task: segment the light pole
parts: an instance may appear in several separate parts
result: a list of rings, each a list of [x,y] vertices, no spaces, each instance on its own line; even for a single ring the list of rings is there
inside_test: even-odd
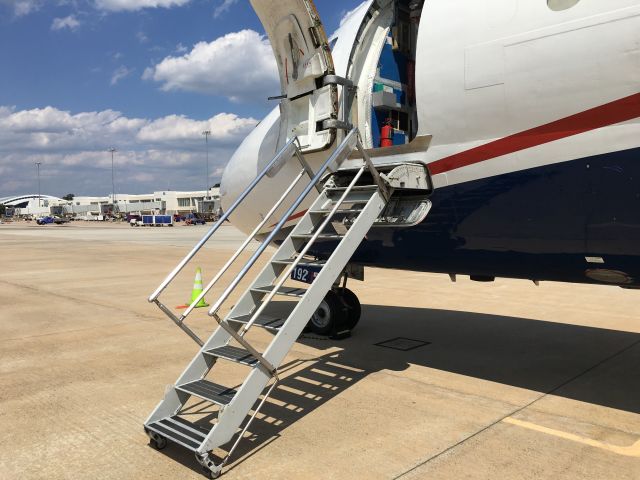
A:
[[[108,150],[111,154],[112,166],[112,195],[113,209],[115,213],[116,202],[115,191],[114,170],[114,153],[118,150],[114,147],[112,147]]]
[[[208,142],[208,136],[212,134],[210,130],[206,130],[201,133],[205,136],[206,150],[206,177],[205,175],[206,182],[206,192],[204,200],[207,200],[209,197],[209,187],[208,183],[209,167],[209,163]]]
[[[37,172],[38,192],[38,206],[40,209],[41,205],[41,197],[40,178],[40,165],[43,163],[41,162],[36,162]]]

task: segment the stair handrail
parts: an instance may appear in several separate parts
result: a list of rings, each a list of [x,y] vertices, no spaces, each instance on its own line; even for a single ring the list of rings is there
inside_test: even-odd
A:
[[[322,178],[326,170],[334,163],[340,163],[347,157],[339,159],[345,153],[345,149],[353,143],[357,143],[359,138],[358,129],[354,127],[345,137],[343,141],[322,165],[308,184],[281,218],[275,227],[261,244],[234,279],[225,290],[208,312],[210,316],[215,317],[217,312],[242,280],[282,228],[290,219],[304,199]],[[349,154],[355,147],[355,145],[350,147]]]
[[[293,146],[294,150],[291,155],[297,150],[297,137],[293,137],[276,155],[251,182],[231,206],[204,236],[172,271],[155,291],[148,298],[148,302],[155,302],[160,295],[214,234],[218,229],[222,225],[249,194],[277,162],[281,160],[289,151]]]
[[[267,307],[277,293],[277,290],[282,287],[289,277],[291,273],[299,264],[320,235],[322,233],[346,199],[368,166],[366,164],[361,167],[332,209],[320,226],[316,230],[303,249],[297,256],[293,263],[286,268],[284,272],[280,274],[280,278],[272,290],[262,302],[260,306],[253,314],[249,322],[244,325],[239,333],[242,337],[252,327],[254,323]]]
[[[203,290],[196,299],[195,298],[179,318],[182,322],[196,307],[204,297],[228,270],[231,266],[247,247],[251,241],[253,241],[258,234],[295,187],[303,176],[308,173],[304,167],[295,178],[279,199],[273,206],[269,212],[265,215],[263,219],[247,237],[243,243],[236,251],[233,255],[218,272],[214,278],[210,282]]]

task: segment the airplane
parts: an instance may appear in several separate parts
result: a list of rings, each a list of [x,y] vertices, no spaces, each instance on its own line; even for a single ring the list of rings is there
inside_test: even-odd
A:
[[[279,103],[242,142],[226,166],[220,186],[224,215],[147,300],[153,302],[201,348],[145,422],[151,446],[162,450],[169,440],[192,451],[211,479],[219,476],[279,380],[279,367],[304,329],[336,338],[356,327],[362,311],[356,295],[345,286],[348,278],[363,280],[365,266],[469,276],[476,281],[492,281],[495,277],[598,284],[640,289],[640,0],[368,0],[349,14],[332,37],[328,37],[312,0],[250,0],[270,40],[280,75]],[[227,218],[248,235],[241,247],[179,317],[159,300],[160,295]],[[208,311],[219,325],[206,341],[185,325],[185,319],[254,239],[262,242]],[[270,243],[277,250],[225,316],[220,309]],[[235,386],[215,384],[218,362],[249,366],[247,376]],[[193,418],[188,406],[192,396],[218,407],[201,419]],[[255,326],[273,333],[266,348],[258,348],[244,335]],[[298,299],[290,313],[270,312],[275,295]],[[224,445],[231,446],[221,461],[211,452]],[[308,283],[307,289],[283,284],[288,281]],[[299,183],[306,173],[312,181]]]
[[[221,183],[222,205],[226,210],[286,141],[297,135],[310,167],[321,165],[341,141],[341,129],[326,129],[326,119],[344,113],[348,123],[358,128],[363,144],[377,167],[408,163],[424,165],[431,183],[430,212],[416,223],[372,227],[350,262],[357,265],[404,270],[469,276],[475,281],[491,281],[498,277],[533,280],[614,285],[631,289],[640,287],[640,0],[490,0],[367,0],[351,13],[331,38],[326,38],[313,3],[309,0],[251,1],[265,28],[278,63],[282,89],[279,103],[244,140],[226,166]],[[240,205],[231,216],[232,223],[248,234],[289,184],[296,170],[284,168],[255,187],[255,200]],[[337,90],[316,80],[327,72],[352,82],[354,87]],[[316,197],[312,196],[286,224],[291,229]],[[361,310],[353,292],[347,291],[352,308]],[[321,51],[321,44],[329,44],[331,51]]]

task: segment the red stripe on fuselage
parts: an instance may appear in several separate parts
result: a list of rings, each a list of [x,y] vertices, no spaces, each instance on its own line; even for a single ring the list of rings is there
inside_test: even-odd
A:
[[[431,174],[435,175],[495,158],[600,128],[630,120],[640,117],[640,93],[622,99],[528,130],[524,131],[436,161],[428,165]],[[289,217],[287,223],[303,216],[307,212],[304,210]],[[273,224],[270,228],[274,227],[278,224]]]
[[[428,167],[432,175],[443,173],[463,167],[551,142],[607,126],[634,119],[640,116],[640,93],[621,99],[536,128],[530,129],[430,163]]]

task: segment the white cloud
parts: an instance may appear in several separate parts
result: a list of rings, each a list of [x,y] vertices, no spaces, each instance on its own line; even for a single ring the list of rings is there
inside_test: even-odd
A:
[[[81,150],[96,145],[100,150],[114,144],[129,146],[138,146],[146,148],[170,145],[174,147],[190,148],[202,142],[202,131],[211,130],[210,142],[220,145],[238,144],[253,128],[259,122],[252,118],[243,118],[231,113],[220,113],[207,120],[200,121],[177,115],[170,115],[156,119],[129,118],[114,110],[107,110],[96,112],[83,112],[75,114],[49,106],[39,109],[16,111],[13,107],[0,107],[0,152],[48,149],[49,151],[64,150]]]
[[[182,116],[172,115],[156,119],[129,118],[114,110],[74,113],[50,107],[18,111],[14,107],[0,106],[0,192],[7,195],[23,193],[34,188],[29,177],[25,179],[24,172],[37,161],[42,162],[43,192],[60,195],[70,192],[78,194],[105,194],[105,175],[111,166],[108,147],[117,147],[118,190],[132,193],[165,189],[169,180],[171,188],[194,189],[201,188],[204,159],[204,139],[201,132],[208,129],[213,132],[209,138],[211,173],[217,177],[238,143],[257,125],[257,120],[228,113],[220,113],[207,120],[199,121]]]
[[[142,31],[138,31],[136,34],[136,37],[140,43],[146,43],[150,40],[149,39],[146,34]]]
[[[130,69],[123,65],[121,65],[113,72],[110,83],[113,86],[117,85],[118,82],[123,79],[130,75],[134,70],[135,69]]]
[[[191,51],[182,56],[169,56],[153,67],[146,69],[142,78],[160,82],[162,90],[184,90],[213,95],[223,96],[235,101],[263,99],[270,95],[280,91],[276,62],[268,40],[253,30],[244,30],[234,33],[230,33],[211,42],[201,42],[196,44]]]
[[[231,6],[238,2],[238,0],[222,0],[222,1],[214,10],[213,16],[216,18],[220,17],[221,15],[229,10]]]
[[[83,122],[87,122],[86,126],[90,129],[92,124],[99,123],[103,125],[109,124],[120,116],[119,112],[109,110],[105,110],[101,112],[90,112],[73,115],[66,111],[62,111],[49,106],[41,109],[24,110],[16,112],[14,108],[4,107],[0,110],[0,126],[4,133],[10,133],[14,134],[25,133],[56,133],[74,130],[83,127]]]
[[[77,149],[87,145],[96,144],[104,145],[112,140],[122,140],[129,144],[134,143],[133,139],[137,133],[148,121],[141,119],[130,119],[113,110],[106,110],[98,112],[84,112],[73,115],[69,112],[60,110],[49,106],[41,109],[16,111],[6,108],[0,111],[0,152],[11,152],[29,150],[46,150],[52,152]]]
[[[6,5],[13,10],[14,15],[18,17],[22,16],[27,15],[39,9],[41,5],[41,0],[0,0],[0,4]]]
[[[77,29],[80,25],[80,23],[77,19],[75,15],[71,15],[61,18],[54,18],[51,27],[52,30],[57,31],[67,28],[72,31]]]
[[[211,130],[210,139],[215,142],[224,143],[234,142],[245,136],[257,123],[253,118],[241,118],[234,114],[221,113],[205,121],[196,121],[183,116],[171,115],[153,121],[143,127],[136,138],[144,142],[161,143],[173,143],[177,141],[195,143],[201,143],[202,131]]]
[[[147,8],[167,8],[184,5],[190,2],[190,0],[95,0],[95,5],[98,9],[110,11],[135,11]]]
[[[167,8],[183,6],[191,2],[193,0],[86,0],[99,10],[115,12],[124,11],[136,11],[148,8]],[[12,9],[15,16],[20,17],[30,14],[40,9],[45,2],[42,0],[0,0],[0,6],[5,5]],[[75,5],[76,1],[60,0],[56,3],[60,5],[70,4]],[[223,3],[233,3],[238,0],[223,0]]]

